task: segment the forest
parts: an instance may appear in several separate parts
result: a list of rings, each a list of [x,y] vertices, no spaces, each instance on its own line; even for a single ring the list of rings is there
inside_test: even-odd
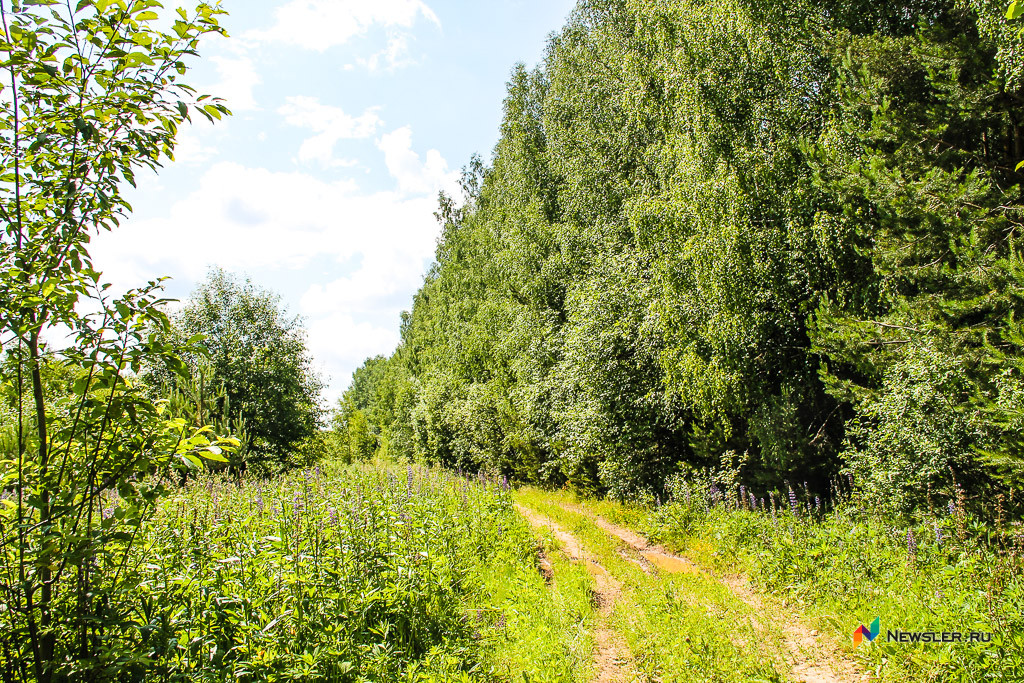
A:
[[[1022,449],[1020,192],[1022,63],[1017,31],[997,2],[638,3],[584,2],[551,41],[543,65],[516,68],[508,84],[500,141],[488,163],[476,158],[463,171],[463,198],[441,197],[438,219],[444,226],[435,261],[402,324],[402,340],[394,355],[367,360],[344,397],[341,421],[353,434],[369,430],[372,445],[354,446],[466,470],[484,469],[513,478],[631,501],[662,498],[671,475],[728,470],[759,495],[800,485],[825,494],[837,483],[898,514],[911,514],[931,496],[947,501],[962,486],[971,505],[984,507],[1022,482]]]
[[[338,403],[327,410],[303,322],[276,293],[225,269],[213,267],[183,303],[166,298],[163,279],[117,294],[92,261],[90,241],[132,215],[124,188],[173,160],[183,126],[230,116],[229,103],[187,84],[205,41],[226,36],[221,3],[168,11],[157,0],[0,0],[0,633],[0,683],[85,681],[678,682],[1020,681],[1024,668],[1024,329],[1024,52],[1021,48],[1024,6],[991,0],[779,0],[580,0],[535,65],[511,68],[497,146],[466,161],[459,196],[439,194],[436,256],[401,320],[398,348],[361,364]]]

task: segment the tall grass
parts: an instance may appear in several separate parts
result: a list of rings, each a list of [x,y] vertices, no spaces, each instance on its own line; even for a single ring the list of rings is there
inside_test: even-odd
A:
[[[234,482],[214,477],[199,480],[165,499],[139,534],[127,563],[118,569],[134,590],[105,593],[102,579],[96,592],[103,619],[119,625],[103,632],[105,659],[74,664],[88,680],[147,681],[372,681],[500,680],[533,629],[545,630],[549,637],[529,642],[547,672],[532,680],[574,681],[581,670],[578,655],[561,645],[575,625],[552,605],[564,596],[546,590],[536,565],[536,547],[527,528],[514,511],[503,482],[463,478],[436,470],[371,466],[333,467],[296,473],[270,482]],[[104,499],[99,511],[112,527],[125,512],[116,494]],[[495,597],[497,585],[522,589]],[[581,607],[574,618],[586,619]]]
[[[745,490],[728,493],[711,486],[677,481],[673,502],[654,509],[642,523],[653,538],[677,550],[685,550],[713,566],[742,569],[764,590],[799,604],[818,624],[835,635],[882,680],[987,680],[1020,681],[1024,675],[1024,527],[1002,523],[984,524],[966,510],[962,496],[942,508],[908,519],[890,516],[862,505],[856,495],[845,495],[833,510],[824,511],[820,499],[801,491],[779,499],[755,497]],[[910,632],[991,632],[990,643],[888,643],[888,630]],[[882,634],[873,642],[853,647],[852,632],[861,624],[869,624],[878,616]]]

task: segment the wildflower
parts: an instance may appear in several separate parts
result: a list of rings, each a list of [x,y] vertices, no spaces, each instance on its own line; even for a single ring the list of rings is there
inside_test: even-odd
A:
[[[821,502],[820,497],[816,495],[815,498],[815,506],[816,512],[820,513],[821,509]]]
[[[798,506],[797,496],[791,487],[789,487],[788,492],[788,497],[791,509],[793,514],[795,515],[797,514]]]
[[[954,515],[955,511],[955,505],[953,499],[948,500],[947,509],[950,516]]]
[[[916,555],[917,546],[915,538],[911,529],[908,529],[906,538],[907,542],[908,554],[912,557]]]
[[[756,510],[757,508],[757,500],[755,496],[752,492],[749,492],[750,505],[752,510]]]
[[[943,536],[942,529],[936,525],[935,529],[936,537],[936,542],[940,547],[943,540]]]
[[[745,502],[746,494],[746,486],[741,484],[740,489],[740,494],[741,502]]]
[[[760,508],[762,511],[766,510],[765,498],[764,500],[763,496],[760,500]]]

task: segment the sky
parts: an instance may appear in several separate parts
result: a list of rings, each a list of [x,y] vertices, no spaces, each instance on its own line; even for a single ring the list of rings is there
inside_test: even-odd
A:
[[[155,174],[140,174],[137,188],[125,193],[134,210],[120,228],[94,238],[90,251],[95,265],[118,291],[167,275],[166,294],[183,300],[216,265],[279,295],[289,313],[303,316],[309,350],[325,383],[324,399],[333,405],[366,357],[392,353],[399,339],[400,311],[407,310],[433,258],[440,229],[433,217],[440,189],[458,197],[459,172],[476,152],[487,161],[498,138],[505,85],[516,62],[534,66],[542,60],[548,36],[562,26],[575,0],[223,0],[221,6],[230,13],[220,21],[231,37],[208,37],[185,80],[203,93],[224,98],[233,115],[213,125],[201,120],[179,130],[175,159]]]

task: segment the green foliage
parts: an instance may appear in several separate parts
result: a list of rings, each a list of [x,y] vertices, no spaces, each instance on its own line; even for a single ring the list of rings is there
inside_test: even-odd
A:
[[[195,341],[205,346],[205,353],[186,358],[193,375],[193,382],[205,383],[222,392],[205,408],[207,421],[224,425],[243,439],[234,470],[244,470],[249,467],[259,472],[271,472],[302,464],[291,460],[295,451],[302,444],[318,438],[322,420],[319,394],[322,384],[313,370],[300,318],[289,316],[281,309],[277,295],[255,287],[250,281],[240,282],[221,270],[215,268],[197,288],[174,318],[173,325],[178,339]],[[160,390],[187,391],[175,378],[156,371],[154,379]]]
[[[949,490],[956,478],[977,507],[991,485],[1007,491],[1013,437],[1014,365],[1022,349],[1007,336],[1020,318],[1020,177],[1014,166],[1024,155],[1017,103],[1022,85],[1019,41],[997,3],[985,0],[872,3],[849,0],[825,3],[671,2],[652,5],[621,0],[583,0],[550,43],[542,66],[532,71],[516,66],[508,84],[500,139],[487,166],[475,157],[464,173],[462,202],[441,196],[438,256],[402,325],[401,343],[393,356],[365,366],[356,403],[391,454],[625,498],[654,499],[673,472],[716,465],[727,453],[745,454],[744,483],[782,491],[787,480],[825,484],[842,471],[854,473],[874,500],[904,512],[920,503],[922,489]]]
[[[742,569],[761,589],[804,606],[821,627],[846,644],[857,625],[881,618],[883,638],[856,651],[880,680],[1011,680],[1024,664],[1024,641],[1020,636],[1024,606],[1024,548],[1019,528],[1004,527],[1001,501],[989,511],[997,521],[989,526],[967,509],[962,490],[938,510],[924,508],[911,522],[882,515],[871,500],[841,495],[839,506],[828,512],[818,510],[803,491],[795,495],[795,513],[787,501],[758,502],[756,508],[746,499],[711,488],[705,481],[676,481],[676,499],[640,521],[654,538],[725,570]],[[886,629],[909,631],[976,631],[992,633],[992,643],[915,646],[885,642]]]
[[[163,478],[170,467],[221,459],[234,442],[217,438],[207,425],[193,425],[168,413],[166,403],[149,399],[136,376],[145,363],[163,365],[169,374],[183,371],[179,355],[190,347],[172,342],[158,281],[113,298],[91,264],[86,245],[98,230],[112,228],[131,209],[118,191],[123,180],[133,184],[138,167],[155,168],[172,155],[177,127],[196,113],[213,120],[228,112],[224,105],[179,81],[204,34],[219,33],[220,9],[201,2],[191,14],[181,9],[173,24],[159,23],[159,3],[148,0],[121,2],[0,2],[0,72],[0,215],[5,225],[0,236],[0,324],[2,429],[0,459],[0,627],[6,635],[0,651],[0,675],[6,681],[92,680],[90,671],[107,660],[128,656],[104,640],[104,633],[125,616],[108,605],[136,585],[124,570],[140,530],[164,491]],[[115,493],[121,501],[114,515],[100,515],[102,501]],[[63,350],[48,346],[48,339],[68,339]]]
[[[512,508],[507,489],[498,482],[468,481],[437,470],[329,466],[275,478],[239,482],[206,475],[161,501],[157,514],[144,527],[124,570],[134,589],[111,594],[108,608],[126,616],[104,634],[114,657],[96,663],[89,680],[260,681],[322,680],[355,681],[511,680],[506,661],[526,640],[541,645],[537,653],[555,672],[547,677],[535,662],[514,671],[538,674],[537,680],[574,681],[575,666],[561,647],[572,625],[552,620],[551,596],[537,570],[531,533]],[[124,502],[114,496],[104,499],[103,515],[117,517]],[[552,629],[551,642],[535,641],[534,626]],[[517,595],[507,592],[508,586],[521,587]]]
[[[191,15],[182,9],[167,34],[156,27],[158,2],[78,3],[0,1],[0,69],[4,74],[0,94],[0,214],[5,224],[0,239],[0,347],[4,352],[0,388],[4,405],[0,459],[0,605],[0,627],[6,636],[0,651],[0,675],[6,681],[94,680],[90,673],[107,659],[125,656],[102,637],[124,614],[108,608],[110,600],[135,586],[124,570],[140,530],[164,491],[163,476],[171,466],[223,460],[224,442],[205,425],[191,425],[168,414],[166,403],[148,398],[135,377],[144,364],[165,366],[168,373],[180,373],[182,345],[171,342],[159,282],[112,298],[91,264],[86,246],[95,230],[114,228],[130,208],[118,192],[121,181],[133,182],[138,167],[155,168],[173,153],[176,127],[195,113],[217,120],[228,110],[179,81],[204,34],[222,32],[216,21],[222,10],[202,2]],[[101,502],[116,493],[121,502],[114,515],[100,515]],[[57,350],[46,343],[54,334],[68,337],[67,347]]]
[[[986,423],[969,402],[973,390],[968,375],[960,358],[926,347],[909,346],[898,362],[887,371],[877,400],[869,402],[849,427],[850,448],[848,466],[863,490],[865,500],[872,505],[903,512],[923,507],[930,492],[952,495],[958,472],[962,473],[960,484],[969,484],[970,489],[977,490],[983,482],[964,480],[964,473],[976,472],[974,444],[984,443]]]

